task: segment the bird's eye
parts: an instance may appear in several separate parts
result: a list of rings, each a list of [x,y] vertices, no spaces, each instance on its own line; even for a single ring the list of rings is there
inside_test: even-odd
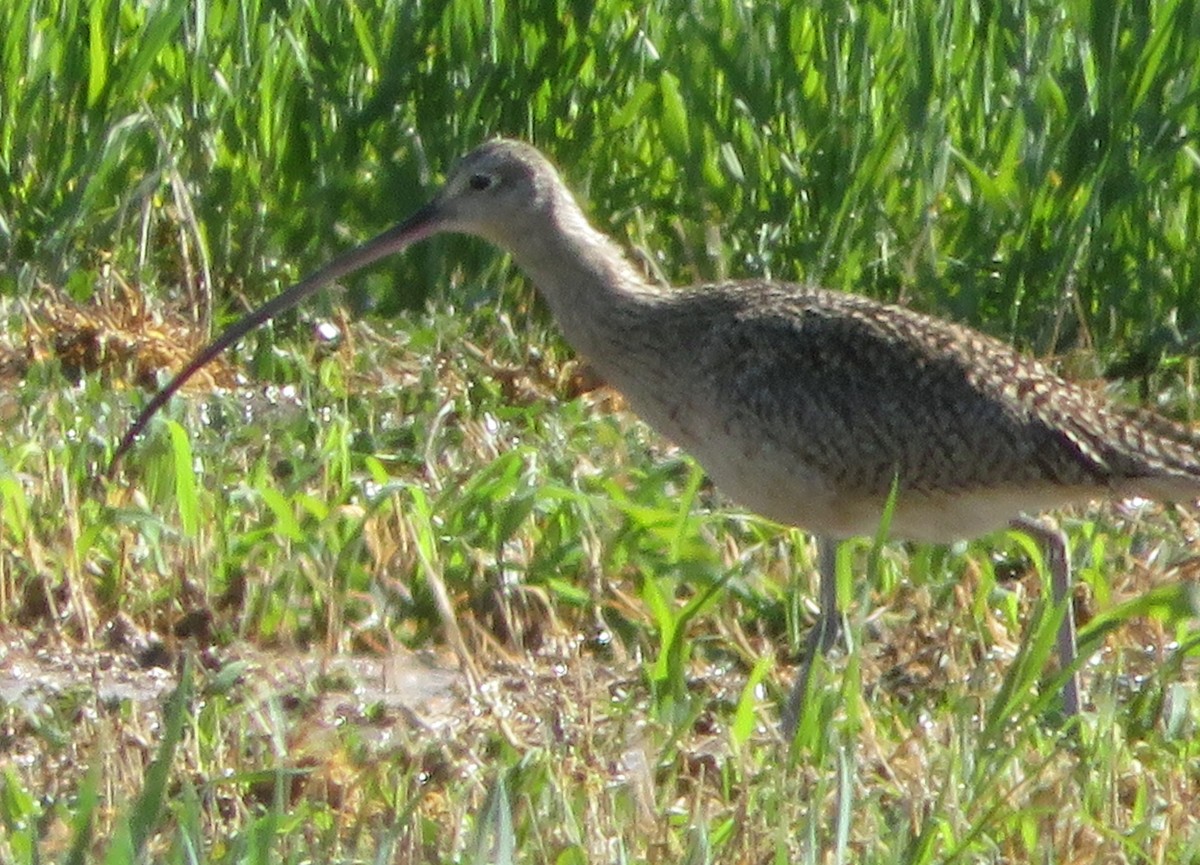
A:
[[[493,176],[486,174],[478,173],[472,175],[469,179],[469,184],[470,188],[476,191],[483,191],[488,189],[493,185],[494,181]]]

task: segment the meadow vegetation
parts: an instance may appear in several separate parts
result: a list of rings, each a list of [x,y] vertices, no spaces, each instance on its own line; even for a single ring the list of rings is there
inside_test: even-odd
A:
[[[1078,724],[1062,724],[1052,652],[1057,611],[1044,605],[1039,553],[1015,534],[944,548],[862,541],[840,557],[854,649],[823,664],[794,743],[780,742],[775,720],[814,612],[813,550],[803,532],[769,524],[729,504],[685,455],[651,433],[571,355],[529,286],[502,255],[472,239],[440,238],[372,269],[252,337],[167,409],[112,482],[99,481],[115,442],[152,387],[227,321],[421,204],[458,155],[497,133],[531,140],[553,156],[593,217],[658,278],[675,283],[753,276],[808,280],[899,302],[983,328],[1130,402],[1191,421],[1200,309],[1200,9],[1192,0],[923,0],[791,3],[480,0],[267,3],[257,0],[6,0],[0,17],[0,862],[863,862],[1187,862],[1200,860],[1200,768],[1195,513],[1137,501],[1061,513],[1077,573],[1089,709]]]

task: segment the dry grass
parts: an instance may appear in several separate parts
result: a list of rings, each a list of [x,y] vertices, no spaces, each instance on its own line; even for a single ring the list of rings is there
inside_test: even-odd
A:
[[[76,303],[55,287],[41,283],[36,290],[37,301],[21,304],[21,334],[15,339],[11,336],[0,344],[0,380],[9,388],[17,387],[33,363],[57,362],[66,378],[77,380],[86,375],[96,375],[119,386],[131,385],[146,390],[156,390],[165,375],[179,368],[208,341],[208,335],[199,331],[194,323],[179,315],[150,309],[143,293],[114,276],[115,296],[95,299],[85,304]],[[225,359],[218,359],[200,371],[188,387],[199,392],[234,387],[237,383],[234,367]]]

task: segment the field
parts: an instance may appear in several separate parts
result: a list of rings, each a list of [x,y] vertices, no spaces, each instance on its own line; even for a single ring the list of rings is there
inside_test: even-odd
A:
[[[169,405],[111,480],[103,477],[115,444],[151,391],[226,323],[421,205],[464,152],[498,133],[532,141],[552,156],[590,213],[654,278],[680,285],[730,276],[809,280],[968,322],[1131,404],[1194,421],[1200,309],[1200,9],[1192,0],[758,4],[664,0],[633,11],[618,3],[477,0],[265,3],[258,0],[12,0],[0,6],[0,795],[0,863],[82,862],[1168,863],[1200,861],[1200,563],[1195,509],[1141,501],[1103,503],[1055,515],[1071,541],[1088,710],[1071,722],[1058,711],[1053,609],[1038,548],[1010,532],[946,548],[865,540],[845,545],[838,563],[852,646],[823,662],[794,742],[783,742],[776,723],[817,606],[812,539],[737,508],[680,450],[648,430],[563,342],[533,289],[504,255],[470,238],[435,239],[356,276],[247,338]]]

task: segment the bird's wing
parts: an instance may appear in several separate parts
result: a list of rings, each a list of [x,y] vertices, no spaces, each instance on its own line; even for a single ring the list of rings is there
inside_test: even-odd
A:
[[[1087,391],[1060,378],[999,341],[957,325],[854,297],[823,292],[784,294],[767,304],[757,300],[721,326],[714,325],[701,361],[712,393],[720,395],[731,425],[751,426],[802,462],[822,468],[838,488],[885,494],[898,471],[901,487],[931,491],[1046,482],[1071,486],[1104,485],[1110,471],[1106,455],[1093,445],[1093,430],[1069,422],[1077,409],[1094,401]]]

